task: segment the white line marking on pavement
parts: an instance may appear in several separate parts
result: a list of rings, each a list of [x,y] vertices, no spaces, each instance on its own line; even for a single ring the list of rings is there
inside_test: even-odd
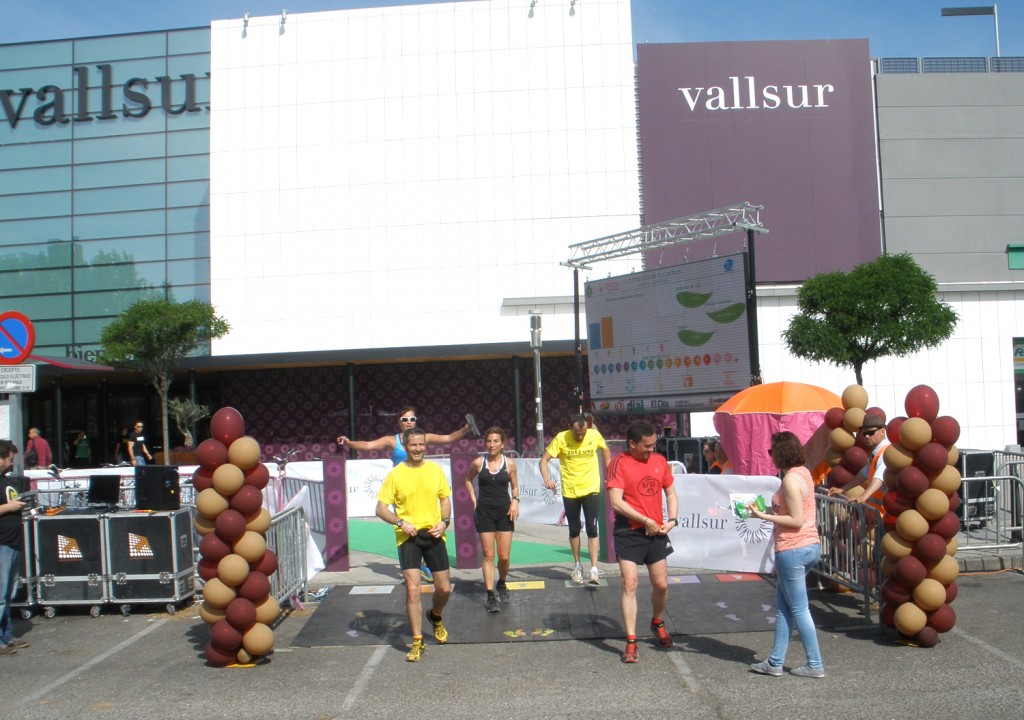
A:
[[[1018,668],[1024,668],[1024,664],[1021,660],[998,649],[978,638],[976,638],[964,632],[958,628],[954,627],[951,632],[987,650],[994,655],[1004,661]]]
[[[389,646],[378,646],[355,682],[352,688],[348,694],[342,707],[343,712],[349,710],[354,703],[358,700],[366,686],[387,652]]]
[[[683,657],[682,653],[678,651],[673,651],[668,654],[678,673],[687,687],[690,691],[696,693],[698,689],[697,683],[688,664]]]
[[[78,668],[57,679],[30,695],[14,700],[14,706],[26,705],[34,702],[51,692],[56,688],[70,681],[87,670],[97,665],[113,655],[129,646],[168,622],[169,618],[165,618],[148,625],[145,629],[107,650]]]

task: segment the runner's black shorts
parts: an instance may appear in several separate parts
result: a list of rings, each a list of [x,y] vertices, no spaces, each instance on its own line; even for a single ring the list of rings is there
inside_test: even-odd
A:
[[[475,528],[478,533],[505,532],[514,532],[514,524],[508,516],[510,505],[502,506],[486,506],[478,504],[474,514]]]
[[[667,535],[647,536],[642,529],[622,528],[616,527],[613,535],[616,554],[618,558],[624,559],[639,565],[650,565],[666,559],[674,551]]]
[[[421,539],[418,544],[416,539],[410,538],[398,546],[398,556],[401,570],[418,570],[423,562],[434,573],[450,569],[448,553],[445,541],[439,538],[432,538],[427,547],[420,547],[426,543]]]

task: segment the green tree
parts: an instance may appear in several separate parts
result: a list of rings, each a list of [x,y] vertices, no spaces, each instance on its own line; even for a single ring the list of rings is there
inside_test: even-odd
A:
[[[954,309],[936,298],[937,286],[933,277],[921,268],[910,255],[882,255],[872,262],[860,265],[848,273],[838,272],[820,274],[806,281],[798,292],[798,311],[782,335],[790,352],[798,357],[853,368],[857,384],[863,384],[862,370],[865,363],[886,356],[906,356],[921,349],[937,347],[952,335],[958,318]]]
[[[173,300],[159,298],[139,301],[130,306],[104,328],[100,338],[103,360],[109,364],[125,366],[139,371],[150,381],[160,397],[164,453],[169,452],[168,395],[174,371],[182,359],[199,349],[211,340],[225,335],[230,329],[228,322],[216,315],[214,306],[198,299],[176,304]]]
[[[191,426],[196,422],[210,416],[208,406],[196,403],[189,398],[180,397],[169,399],[168,404],[169,414],[174,420],[177,427],[183,438],[183,446],[192,448],[194,440],[191,431]]]

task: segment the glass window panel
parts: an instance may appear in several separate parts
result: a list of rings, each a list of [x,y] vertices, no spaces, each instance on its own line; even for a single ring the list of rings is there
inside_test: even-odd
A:
[[[167,259],[209,258],[210,252],[210,246],[209,233],[187,233],[176,235],[168,235],[167,240]]]
[[[163,260],[165,252],[165,239],[163,235],[97,240],[76,243],[76,265],[80,267],[88,265],[103,265]]]
[[[201,130],[176,131],[167,133],[167,157],[182,155],[195,155],[199,154],[208,155],[210,150],[208,129]]]
[[[96,65],[110,65],[111,84],[113,88],[112,100],[115,108],[119,108],[124,99],[122,87],[129,79],[140,78],[151,81],[160,76],[165,75],[166,65],[165,58],[161,52],[159,57],[134,57],[130,59],[113,59],[109,58],[85,65],[88,69],[87,81],[89,88],[101,89],[103,82],[103,72]],[[97,94],[95,102],[90,92],[90,108],[98,111],[101,106]],[[159,86],[155,82],[151,82],[150,87]]]
[[[0,217],[47,217],[69,215],[71,211],[71,192],[60,192],[58,193],[36,193],[21,195],[0,195]]]
[[[68,65],[72,63],[72,55],[73,43],[69,40],[0,46],[0,67],[14,68],[39,67],[57,65]]]
[[[208,45],[204,50],[198,52],[177,54],[166,58],[167,75],[176,78],[183,74],[190,73],[195,75],[197,79],[206,77],[205,73],[210,72],[210,49]]]
[[[211,297],[209,285],[194,285],[190,286],[172,286],[171,291],[172,297],[175,302],[186,302],[194,299],[209,302]]]
[[[165,159],[149,159],[147,160],[131,160],[112,163],[102,163],[74,166],[74,188],[79,189],[157,183],[165,182]]]
[[[68,320],[52,320],[52,321],[33,322],[36,334],[36,352],[41,352],[46,346],[63,346],[71,344],[72,340],[72,322]],[[64,352],[54,352],[49,354],[63,356]],[[60,347],[60,351],[65,348]]]
[[[83,240],[93,239],[165,234],[165,213],[162,209],[149,211],[117,213],[104,215],[79,216],[75,220],[74,233],[76,237]]]
[[[208,129],[210,124],[210,113],[204,108],[202,111],[187,113],[172,117],[168,119],[168,130],[180,131],[196,129]]]
[[[204,206],[193,208],[171,209],[167,210],[167,233],[204,232],[209,232],[209,206]]]
[[[67,140],[72,136],[72,123],[48,125],[39,125],[34,122],[30,109],[26,108],[21,120],[13,128],[8,121],[5,113],[0,121],[0,147],[22,143],[30,143]]]
[[[0,252],[0,267],[5,271],[18,271],[26,269],[71,267],[71,242],[54,242],[50,243],[21,246]]]
[[[106,317],[102,318],[78,320],[74,321],[74,344],[78,346],[90,344],[98,344],[103,330],[111,321],[113,317]]]
[[[32,243],[44,243],[59,240],[70,240],[72,223],[70,217],[63,218],[50,218],[27,220],[0,221],[0,246],[9,245],[18,245]]]
[[[74,60],[75,64],[102,63],[122,59],[164,56],[166,52],[167,42],[166,32],[151,33],[78,39],[74,41]]]
[[[189,182],[171,183],[167,185],[167,207],[209,206],[209,181],[202,180]]]
[[[25,104],[25,110],[23,116],[30,116],[39,103],[38,99],[34,96],[36,91],[47,85],[52,85],[65,90],[72,87],[71,80],[73,76],[71,68],[67,66],[55,66],[57,67],[6,69],[0,70],[0,88],[13,90],[13,95],[10,100],[16,109],[22,101],[22,88],[29,88],[33,90],[32,96]]]
[[[167,267],[168,282],[173,286],[206,283],[210,283],[210,264],[206,259],[200,260],[184,260],[168,262]]]
[[[0,171],[0,195],[19,193],[35,193],[71,188],[71,167],[62,167],[28,168],[14,170]]]
[[[91,266],[74,269],[74,278],[76,294],[80,292],[102,291],[128,289],[143,289],[161,286],[164,281],[165,272],[163,263],[141,263],[137,264]]]
[[[79,216],[96,213],[104,213],[161,208],[165,207],[165,185],[161,184],[142,185],[79,191],[74,192],[75,211]]]
[[[112,109],[118,116],[114,119],[74,123],[74,131],[73,135],[76,139],[83,138],[112,138],[150,133],[163,133],[166,129],[166,119],[162,111],[151,111],[143,117],[139,118],[122,116],[122,102],[116,98]],[[95,117],[99,113],[98,95],[96,101],[89,101]],[[134,110],[137,106],[132,104],[128,106]],[[157,93],[157,105],[159,104],[159,97]]]
[[[135,302],[156,296],[154,290],[120,290],[105,292],[79,292],[74,295],[75,318],[95,317],[103,317],[110,318],[121,313]]]
[[[72,160],[72,145],[70,141],[51,142],[4,146],[2,153],[4,169],[35,168],[56,165],[70,165]]]
[[[0,297],[11,297],[71,292],[71,271],[67,269],[47,269],[45,270],[27,270],[16,273],[0,272]]]
[[[167,158],[167,181],[200,180],[209,180],[209,155],[192,155],[191,156],[175,157]]]
[[[40,321],[52,319],[65,319],[72,316],[71,294],[62,294],[60,295],[43,295],[24,298],[17,301],[14,308],[32,319],[34,325]]]
[[[167,32],[167,55],[174,55],[194,53],[209,53],[211,48],[210,31],[209,27],[189,29]]]
[[[74,162],[81,164],[119,160],[150,158],[160,158],[164,156],[165,141],[163,132],[154,134],[122,136],[103,138],[85,139],[77,141],[74,146]]]

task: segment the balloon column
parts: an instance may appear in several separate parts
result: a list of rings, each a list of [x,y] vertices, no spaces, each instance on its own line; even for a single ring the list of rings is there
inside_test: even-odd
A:
[[[270,594],[269,576],[277,570],[278,562],[275,553],[267,547],[265,536],[272,522],[269,513],[263,506],[263,490],[269,482],[269,471],[260,461],[260,447],[256,440],[244,434],[244,421],[237,409],[226,407],[216,411],[211,420],[211,437],[197,446],[198,469],[193,476],[196,499],[195,528],[201,536],[198,572],[205,582],[200,615],[209,626],[210,639],[204,651],[209,665],[221,667],[236,663],[249,663],[273,650],[273,633],[270,627],[280,613],[279,603]]]
[[[959,425],[953,417],[938,416],[939,400],[934,390],[926,385],[918,385],[907,393],[904,404],[907,416],[891,419],[886,429],[891,445],[884,451],[886,490],[883,500],[886,510],[882,570],[887,579],[881,589],[884,603],[881,610],[882,622],[922,646],[931,647],[939,642],[939,634],[949,631],[955,624],[956,616],[950,605],[957,595],[958,564],[954,557],[957,547],[956,537],[960,524],[956,511],[960,504],[961,475],[957,469]]]

